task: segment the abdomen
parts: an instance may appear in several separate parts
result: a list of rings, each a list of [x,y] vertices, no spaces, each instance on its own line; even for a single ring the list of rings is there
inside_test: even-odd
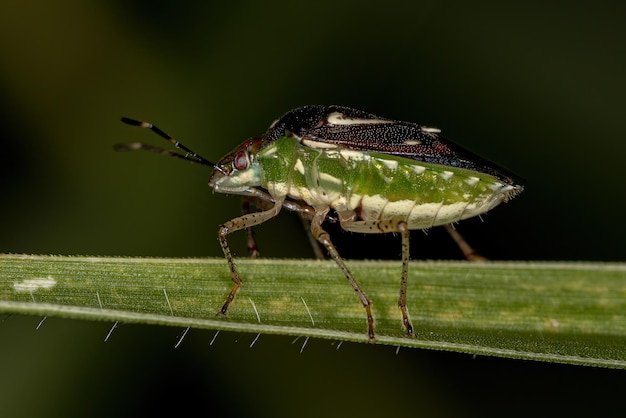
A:
[[[370,153],[345,149],[313,149],[297,144],[293,150],[293,159],[285,159],[286,166],[281,179],[271,179],[267,190],[279,190],[294,199],[303,201],[317,209],[332,207],[342,220],[404,222],[412,229],[421,229],[454,222],[484,213],[518,193],[517,186],[505,184],[490,175],[465,169],[425,163],[382,153]],[[358,229],[353,229],[358,232],[369,232]]]

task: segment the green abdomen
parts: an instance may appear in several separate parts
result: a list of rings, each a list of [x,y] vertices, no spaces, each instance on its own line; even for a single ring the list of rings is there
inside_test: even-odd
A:
[[[370,153],[338,148],[329,149],[304,147],[293,136],[280,139],[257,155],[261,168],[262,185],[275,197],[287,196],[303,201],[317,209],[332,207],[338,214],[341,220],[406,222],[410,229],[421,229],[454,222],[484,213],[515,194],[515,187],[503,184],[490,175],[464,169],[424,163],[405,158],[379,153]],[[368,228],[361,229],[356,226],[350,230],[361,232],[370,232]]]

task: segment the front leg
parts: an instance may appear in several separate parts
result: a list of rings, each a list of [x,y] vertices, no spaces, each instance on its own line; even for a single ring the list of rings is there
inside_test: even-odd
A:
[[[315,212],[315,209],[302,203],[288,200],[284,200],[282,206],[287,210],[297,213],[303,224],[312,248],[317,259],[325,259],[317,242],[311,234],[310,226],[310,222]],[[250,194],[242,196],[242,211],[244,215],[252,213],[253,206],[262,210],[266,210],[274,206],[277,201],[268,193],[259,189],[253,189]],[[249,254],[252,259],[257,258],[260,254],[253,227],[246,228],[247,234],[247,245]]]
[[[274,205],[269,209],[264,211],[245,214],[229,221],[220,226],[218,232],[218,238],[224,254],[228,263],[234,285],[225,302],[220,311],[223,315],[226,315],[228,308],[233,301],[239,288],[243,282],[238,272],[231,252],[227,242],[227,236],[231,233],[242,229],[249,228],[262,223],[278,215],[282,207],[283,199],[277,200]]]
[[[255,233],[253,227],[246,227],[247,237],[247,245],[249,256],[253,259],[257,258],[260,254],[258,246],[256,242]],[[255,198],[250,196],[243,196],[242,201],[242,211],[244,215],[252,213],[251,207],[254,206],[261,208],[264,207],[260,205],[267,203],[266,201],[259,201]],[[269,206],[273,206],[272,202]]]

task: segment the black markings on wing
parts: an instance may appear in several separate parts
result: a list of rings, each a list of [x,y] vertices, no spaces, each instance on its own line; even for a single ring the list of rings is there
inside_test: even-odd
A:
[[[386,119],[363,111],[341,106],[305,106],[291,111],[281,117],[264,136],[264,142],[270,142],[284,136],[286,132],[292,132],[304,140],[330,144],[349,149],[389,154],[428,163],[473,170],[491,175],[508,184],[520,184],[520,179],[510,172],[467,150],[417,124]],[[329,123],[329,118],[338,114],[342,116],[343,122],[339,124]],[[373,123],[364,123],[369,119]]]

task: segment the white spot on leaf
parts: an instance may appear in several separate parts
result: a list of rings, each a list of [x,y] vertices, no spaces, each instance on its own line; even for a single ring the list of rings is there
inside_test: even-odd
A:
[[[20,282],[14,282],[14,288],[16,292],[33,292],[39,289],[50,289],[56,285],[56,280],[51,276],[47,276],[49,277],[43,278],[26,279]]]

